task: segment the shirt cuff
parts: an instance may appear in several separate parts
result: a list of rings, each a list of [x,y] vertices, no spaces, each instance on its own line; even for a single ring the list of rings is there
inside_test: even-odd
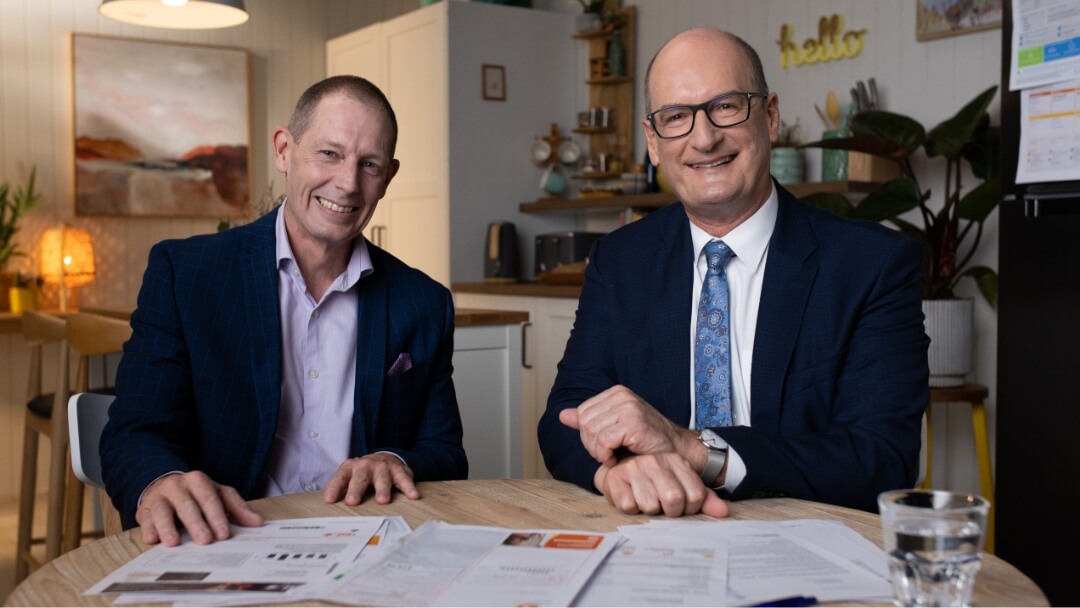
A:
[[[733,493],[746,477],[747,471],[746,466],[744,462],[735,450],[729,447],[726,466],[725,482],[721,489],[728,493]]]

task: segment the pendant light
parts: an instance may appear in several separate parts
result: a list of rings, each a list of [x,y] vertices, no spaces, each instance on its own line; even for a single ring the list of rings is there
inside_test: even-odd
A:
[[[175,29],[216,29],[236,26],[244,23],[250,18],[245,9],[243,0],[102,0],[98,10],[103,16],[123,23],[148,27]]]

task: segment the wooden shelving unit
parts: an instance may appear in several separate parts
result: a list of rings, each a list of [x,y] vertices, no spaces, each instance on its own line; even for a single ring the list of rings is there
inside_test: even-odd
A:
[[[608,49],[613,33],[602,29],[575,33],[573,39],[583,41],[588,45],[589,71],[587,80],[589,108],[611,108],[613,116],[608,126],[579,126],[572,131],[584,135],[588,143],[587,154],[594,158],[606,154],[615,169],[602,174],[592,174],[580,178],[599,180],[618,179],[622,172],[629,171],[636,158],[634,147],[634,132],[636,123],[633,109],[636,53],[636,10],[634,6],[620,7],[620,0],[605,0],[603,14],[618,12],[623,16],[624,24],[618,31],[620,39],[625,50],[625,75],[612,76],[608,71]]]
[[[602,211],[615,211],[629,208],[638,209],[653,209],[665,206],[676,201],[675,194],[664,192],[640,194],[586,197],[571,199],[556,197],[547,197],[519,204],[519,210],[524,213],[577,212]],[[797,197],[820,192],[844,194],[851,193],[865,194],[873,191],[881,185],[874,182],[844,181],[812,182],[789,184],[784,187]]]

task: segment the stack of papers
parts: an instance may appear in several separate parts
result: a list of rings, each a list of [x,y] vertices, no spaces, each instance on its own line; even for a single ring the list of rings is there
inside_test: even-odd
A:
[[[617,533],[559,530],[520,530],[429,521],[412,532],[402,518],[336,517],[271,521],[258,528],[234,527],[232,539],[198,546],[188,540],[176,548],[153,547],[87,590],[87,595],[117,595],[116,604],[172,603],[179,605],[230,605],[284,603],[317,600],[348,604],[399,606],[516,605],[553,606],[750,605],[789,596],[815,596],[821,603],[841,600],[890,601],[892,592],[883,551],[841,523],[819,520],[765,521],[700,521],[656,520],[644,525],[622,526]]]

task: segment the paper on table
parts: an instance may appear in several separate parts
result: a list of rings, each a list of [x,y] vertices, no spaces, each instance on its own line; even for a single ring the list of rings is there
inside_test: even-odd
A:
[[[327,594],[324,599],[342,603],[376,605],[500,606],[505,605],[568,605],[621,537],[617,534],[550,530],[516,530],[479,526],[465,526],[429,521],[421,526],[379,562]]]
[[[700,539],[673,535],[646,534],[628,538],[625,542],[613,550],[575,601],[573,606],[694,606],[717,605],[726,597],[727,579],[727,541],[704,542]]]
[[[169,548],[157,545],[110,574],[86,591],[86,595],[123,593],[123,602],[191,601],[193,593],[211,599],[214,604],[224,603],[229,596],[243,595],[248,602],[275,602],[291,601],[290,592],[323,580],[352,562],[383,523],[383,517],[336,517],[270,521],[259,527],[231,526],[231,538],[206,545],[198,545],[184,532],[181,545]]]
[[[711,522],[655,520],[635,531],[633,526],[620,526],[620,532],[632,539],[651,533],[682,535],[699,539],[709,538],[728,541],[728,582],[727,597],[722,603],[727,605],[755,603],[792,595],[816,596],[819,601],[826,601],[891,598],[892,588],[881,567],[885,562],[884,552],[846,526],[819,520],[767,521],[727,521]]]

